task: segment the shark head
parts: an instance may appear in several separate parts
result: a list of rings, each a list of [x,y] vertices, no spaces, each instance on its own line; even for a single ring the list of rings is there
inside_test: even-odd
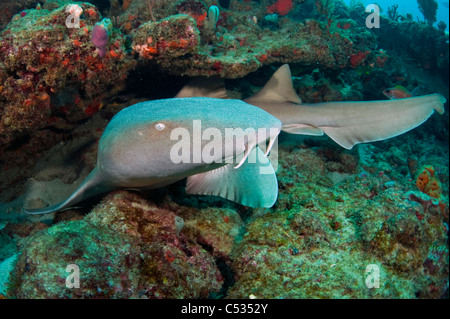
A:
[[[100,170],[110,177],[110,182],[120,187],[136,187],[169,184],[176,180],[235,162],[235,167],[242,163],[254,147],[274,140],[281,129],[281,122],[263,110],[238,100],[227,100],[204,97],[194,98],[175,98],[138,103],[119,112],[110,122],[100,140],[97,165]]]

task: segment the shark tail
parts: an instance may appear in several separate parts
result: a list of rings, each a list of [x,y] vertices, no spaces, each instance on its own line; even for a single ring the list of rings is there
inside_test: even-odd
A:
[[[200,78],[193,78],[177,93],[176,98],[191,97],[207,97],[225,99],[229,99],[228,95],[227,95],[223,80],[219,79],[198,77]]]
[[[96,166],[93,171],[92,171],[78,188],[65,200],[57,204],[41,208],[30,208],[24,207],[23,210],[25,213],[34,215],[41,214],[46,214],[66,210],[73,207],[73,205],[82,201],[97,194],[105,192],[111,189],[102,185],[102,177]]]
[[[315,135],[319,136],[325,134],[346,149],[350,149],[356,144],[383,140],[400,135],[422,124],[436,111],[443,115],[446,100],[442,95],[436,94],[392,100],[353,102],[331,102],[312,104],[302,104],[301,100],[296,93],[293,87],[289,66],[285,64],[278,69],[264,87],[258,93],[243,101],[259,107],[265,110],[282,121],[282,131],[293,134]]]
[[[441,94],[431,94],[424,96],[382,101],[321,103],[317,107],[322,109],[324,113],[329,113],[339,111],[342,115],[329,123],[322,124],[318,123],[318,127],[324,131],[324,133],[346,149],[350,149],[356,144],[361,143],[379,141],[400,135],[409,131],[417,127],[423,123],[436,111],[442,115],[444,112],[444,104],[446,100]]]
[[[331,102],[311,104],[303,104],[300,98],[296,93],[293,86],[291,74],[288,64],[284,64],[275,72],[263,88],[256,94],[243,101],[261,108],[281,120],[282,124],[281,130],[287,133],[318,136],[326,134],[337,143],[346,149],[350,149],[356,144],[383,140],[403,134],[422,124],[436,111],[440,114],[444,114],[444,105],[447,101],[441,94],[435,94],[391,100],[347,102]],[[197,79],[192,81],[181,90],[177,97],[198,96],[205,96],[223,98],[227,98],[226,92],[220,82],[214,81],[209,83],[203,79]]]

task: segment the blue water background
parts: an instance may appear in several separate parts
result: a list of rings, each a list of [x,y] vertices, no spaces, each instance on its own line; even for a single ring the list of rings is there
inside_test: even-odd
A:
[[[363,3],[364,7],[370,4],[377,4],[381,7],[382,11],[381,15],[386,15],[388,8],[394,4],[399,4],[398,11],[402,16],[407,13],[411,13],[414,17],[416,22],[418,17],[421,22],[424,18],[418,7],[417,0],[360,0],[355,3]],[[437,21],[435,25],[440,21],[444,21],[447,25],[447,32],[449,29],[449,10],[448,6],[450,1],[437,0],[438,4]],[[356,2],[353,0],[343,0],[348,5],[352,2]]]

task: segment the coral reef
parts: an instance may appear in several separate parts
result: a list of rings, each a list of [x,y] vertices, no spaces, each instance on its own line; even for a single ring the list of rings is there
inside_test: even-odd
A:
[[[143,25],[137,30],[133,40],[133,48],[142,58],[150,60],[155,59],[161,65],[170,66],[173,59],[194,53],[199,42],[199,33],[194,19],[187,15],[175,15],[159,22],[149,22]]]
[[[383,28],[376,29],[375,32],[380,40],[380,44],[383,49],[392,51],[399,55],[407,54],[423,67],[423,69],[433,71],[445,81],[448,77],[448,61],[449,51],[446,36],[439,31],[426,25],[417,23],[412,21],[406,21],[398,23],[381,17],[381,23],[383,23]],[[422,50],[421,45],[426,45],[427,50]]]
[[[193,76],[216,76],[228,78],[238,78],[258,69],[263,65],[278,62],[295,62],[305,64],[318,63],[329,68],[342,68],[348,65],[347,56],[354,53],[358,52],[349,39],[341,36],[337,33],[330,34],[327,30],[326,25],[312,21],[305,21],[303,25],[299,27],[298,22],[287,20],[283,22],[283,34],[295,33],[296,37],[292,38],[288,41],[277,32],[269,30],[262,33],[261,27],[251,19],[241,19],[242,23],[230,31],[228,29],[232,21],[232,16],[227,14],[227,20],[223,19],[218,21],[218,32],[209,39],[202,39],[204,25],[199,26],[199,13],[183,9],[182,12],[190,16],[191,20],[185,17],[175,15],[156,22],[148,22],[140,26],[133,34],[133,46],[143,59],[150,59],[165,71],[173,74]],[[322,37],[320,45],[314,40],[318,37]],[[150,52],[143,50],[146,46],[150,46]],[[147,43],[148,39],[152,39],[152,44]],[[178,51],[177,55],[173,55],[173,51]],[[212,49],[209,44],[215,44]],[[206,13],[206,8],[201,9]]]
[[[290,62],[295,90],[305,103],[381,99],[386,89],[401,86],[410,92],[448,94],[448,34],[398,14],[394,5],[381,20],[383,28],[367,30],[365,9],[362,5],[345,6],[341,1],[315,0],[216,1],[212,0],[120,0],[82,2],[61,0],[33,1],[4,1],[0,20],[0,162],[2,169],[0,181],[0,298],[276,298],[448,298],[449,275],[448,232],[449,215],[448,112],[441,118],[433,117],[416,130],[387,141],[355,146],[353,150],[343,150],[327,137],[280,135],[278,168],[279,198],[272,209],[251,209],[214,197],[185,195],[183,181],[155,191],[117,191],[85,203],[79,208],[40,217],[25,216],[20,212],[25,200],[47,203],[81,181],[95,165],[98,139],[109,120],[124,107],[150,99],[172,97],[193,76],[225,79],[228,95],[241,99],[258,92],[280,63]],[[67,265],[78,265],[81,274],[80,289],[66,288]],[[380,287],[372,290],[365,285],[367,266],[376,265],[380,272]],[[66,27],[69,13],[79,18],[80,27]],[[31,192],[48,188],[47,197]],[[32,176],[29,189],[24,196],[27,180]]]
[[[46,230],[37,233],[26,239],[24,252],[18,259],[10,284],[12,288],[10,293],[20,298],[183,298],[207,298],[209,294],[220,290],[223,279],[213,257],[200,245],[193,242],[185,235],[183,230],[177,234],[175,222],[177,216],[171,211],[158,207],[134,194],[122,191],[110,195],[82,220],[62,222]],[[66,270],[67,265],[77,265],[80,271],[80,289],[70,289],[64,284],[69,274]]]
[[[0,125],[0,145],[5,145],[45,127],[70,127],[73,123],[91,116],[101,108],[105,98],[123,89],[127,75],[136,65],[147,70],[156,68],[160,71],[177,75],[219,77],[231,79],[242,77],[266,65],[279,62],[288,62],[303,66],[319,65],[322,70],[338,71],[351,67],[361,74],[369,74],[385,67],[387,55],[377,52],[373,34],[367,31],[363,21],[347,19],[356,9],[347,14],[338,4],[318,1],[312,6],[306,1],[272,1],[267,7],[235,1],[227,8],[216,10],[213,1],[186,0],[170,1],[125,1],[121,7],[117,1],[110,2],[108,11],[112,25],[104,26],[99,8],[79,1],[79,6],[83,11],[80,17],[81,28],[68,28],[65,24],[68,13],[66,9],[72,2],[57,0],[46,2],[44,7],[26,10],[26,14],[16,14],[1,35],[0,66],[2,113]],[[424,55],[418,44],[438,39],[442,36],[427,37],[425,33],[430,32],[414,22],[400,24],[393,22],[376,31],[386,47],[404,48],[429,69],[448,70],[448,59],[432,60],[431,56],[442,55],[448,57],[448,46],[442,41],[427,44],[430,56]],[[389,42],[395,32],[415,35],[411,39],[404,36],[398,38],[406,40],[403,47],[396,39],[393,46]],[[267,23],[267,13],[277,12],[277,23]],[[298,18],[308,12],[317,19]],[[22,25],[34,25],[31,30]],[[210,17],[216,28],[211,27]]]
[[[389,183],[385,174],[351,175],[334,186],[327,176],[326,162],[309,150],[296,149],[285,154],[282,146],[280,156],[280,166],[277,172],[282,192],[273,213],[256,216],[249,221],[242,241],[238,243],[233,251],[233,261],[232,268],[236,275],[236,284],[229,290],[228,298],[248,298],[251,294],[260,298],[435,298],[445,294],[448,259],[448,251],[442,249],[432,261],[430,256],[436,253],[436,247],[446,246],[447,232],[439,209],[424,213],[423,208],[404,193],[408,187],[397,183]],[[380,288],[371,290],[366,287],[364,269],[371,263],[379,266],[383,280]],[[415,278],[412,283],[410,275]]]
[[[74,122],[91,116],[102,107],[101,101],[104,97],[120,90],[123,86],[127,73],[135,62],[126,54],[125,39],[119,32],[111,36],[107,57],[102,58],[95,53],[95,48],[90,39],[93,26],[100,16],[96,8],[88,3],[82,4],[84,18],[80,22],[80,28],[67,28],[66,23],[67,16],[65,5],[52,11],[31,9],[26,16],[16,15],[6,29],[1,33],[2,43],[0,50],[0,85],[1,100],[0,145],[9,143],[18,138],[43,128]],[[33,28],[27,26],[32,24]]]
[[[435,21],[436,23],[436,16],[437,12],[438,4],[435,0],[417,0],[418,5],[421,12],[425,18],[428,24],[428,25],[432,26]]]
[[[152,1],[149,9],[145,1],[124,3],[125,12],[112,18],[112,22],[116,27],[102,25],[100,13],[95,6],[85,3],[74,5],[64,1],[48,1],[43,8],[27,10],[25,15],[16,14],[9,25],[1,32],[2,44],[0,51],[0,69],[2,112],[0,127],[0,145],[4,145],[46,127],[65,126],[90,116],[101,108],[103,99],[123,89],[127,74],[137,63],[144,66],[148,62],[164,71],[177,75],[202,76],[216,76],[228,78],[239,78],[265,65],[277,62],[295,62],[307,65],[318,63],[325,68],[340,69],[350,65],[354,67],[362,63],[362,59],[349,63],[347,56],[360,56],[364,51],[364,61],[369,53],[364,42],[353,43],[351,32],[332,26],[339,22],[328,23],[312,20],[301,22],[286,19],[279,22],[280,30],[265,30],[259,22],[263,20],[256,5],[246,12],[213,10],[217,24],[215,33],[208,22],[207,9],[211,1],[184,0],[172,2]],[[79,18],[80,28],[65,26],[71,14]],[[137,62],[129,52],[132,47],[140,58]],[[286,35],[297,34],[288,40],[279,31]],[[129,39],[124,33],[133,37],[131,44]],[[112,5],[110,11],[114,12],[116,6]],[[33,25],[31,30],[23,25]],[[67,10],[76,6],[81,9]],[[148,21],[149,11],[152,18]]]
[[[442,190],[441,185],[439,181],[435,176],[435,170],[432,165],[428,165],[419,170],[420,172],[416,180],[416,184],[420,191],[432,197],[437,198],[441,197]]]
[[[420,172],[416,179],[416,185],[420,191],[429,196],[433,199],[432,202],[433,206],[439,206],[444,213],[447,208],[445,204],[442,200],[442,187],[439,179],[435,177],[435,171],[434,167],[430,165],[426,165],[418,171]],[[447,220],[448,218],[448,211],[447,213]]]

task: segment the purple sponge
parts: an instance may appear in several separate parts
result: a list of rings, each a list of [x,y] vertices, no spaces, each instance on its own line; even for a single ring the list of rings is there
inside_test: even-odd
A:
[[[93,44],[98,50],[99,55],[100,57],[104,57],[106,53],[106,46],[108,43],[109,36],[108,31],[106,28],[100,25],[96,24],[97,25],[94,25],[92,33],[91,38]]]

